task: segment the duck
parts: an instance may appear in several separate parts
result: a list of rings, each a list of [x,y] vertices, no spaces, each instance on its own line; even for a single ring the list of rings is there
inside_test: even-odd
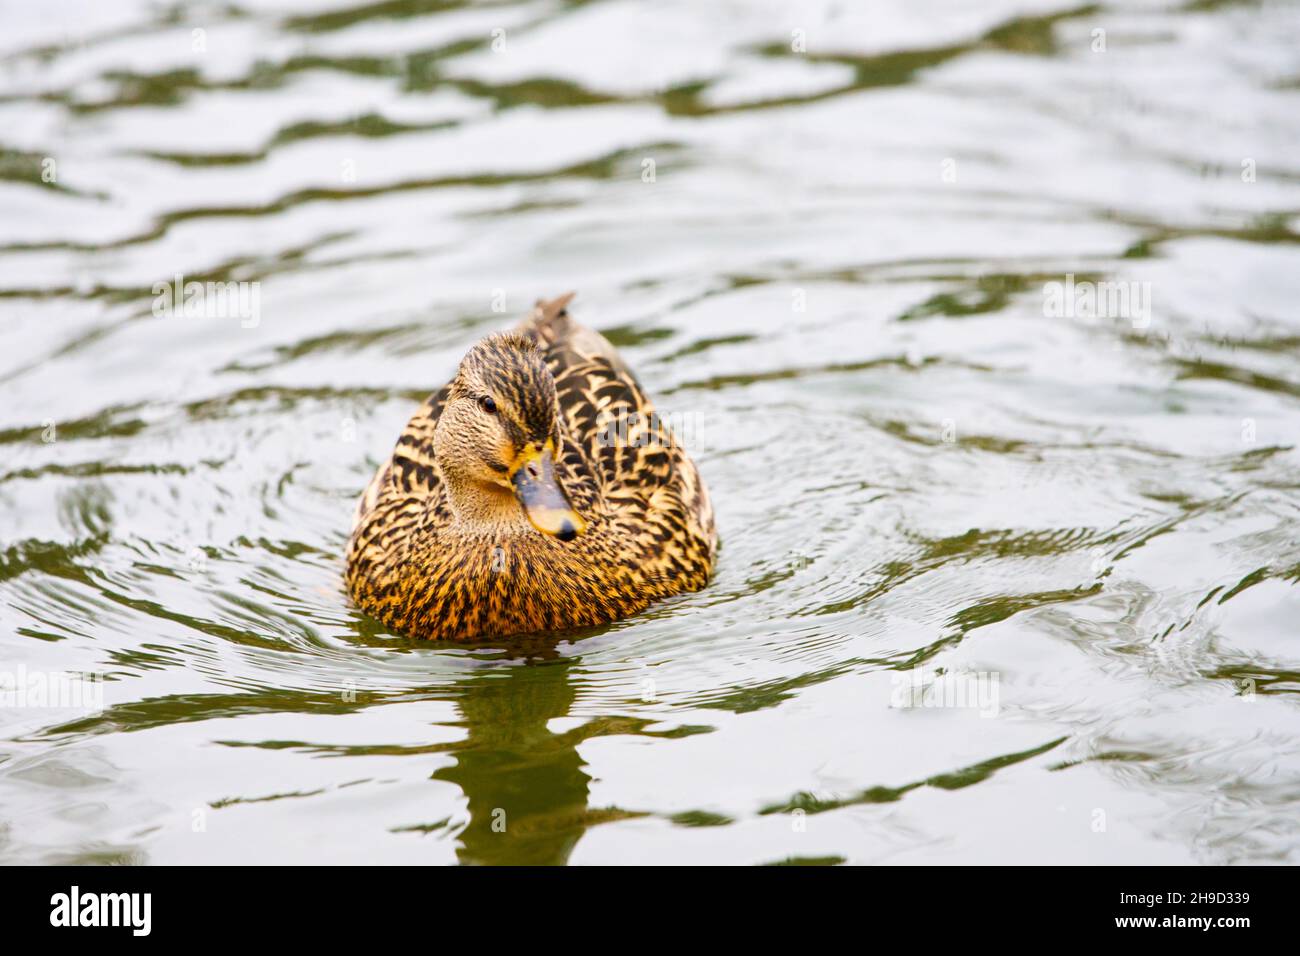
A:
[[[633,615],[670,596],[704,589],[712,576],[718,545],[713,508],[700,472],[608,338],[569,316],[572,293],[538,302],[527,318],[513,328],[486,336],[467,352],[450,381],[420,404],[358,501],[346,555],[346,585],[359,608],[391,630],[417,640],[465,641],[604,625]]]

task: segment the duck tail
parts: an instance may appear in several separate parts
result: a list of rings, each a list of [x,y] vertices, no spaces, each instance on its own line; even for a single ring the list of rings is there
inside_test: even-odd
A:
[[[569,336],[571,324],[567,309],[568,304],[575,296],[576,292],[568,292],[550,300],[539,299],[529,317],[520,324],[519,331],[529,334],[537,338],[544,347],[560,343]]]
[[[608,363],[619,374],[634,382],[634,378],[612,344],[600,333],[572,319],[567,308],[575,293],[569,292],[550,300],[538,300],[531,315],[514,329],[532,340],[552,357],[559,353],[565,353],[567,364],[598,359]]]

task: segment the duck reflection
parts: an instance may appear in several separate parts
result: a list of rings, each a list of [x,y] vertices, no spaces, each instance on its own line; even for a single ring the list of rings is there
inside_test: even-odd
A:
[[[450,748],[457,762],[434,773],[432,778],[456,784],[468,799],[469,823],[459,835],[458,858],[462,864],[564,865],[587,827],[611,819],[634,815],[616,811],[594,811],[588,806],[590,778],[576,747],[590,737],[621,730],[606,721],[595,721],[567,732],[553,733],[548,723],[567,716],[576,696],[571,674],[575,661],[556,654],[554,646],[522,650],[516,645],[508,655],[524,658],[476,673],[462,685],[459,707],[468,738]]]

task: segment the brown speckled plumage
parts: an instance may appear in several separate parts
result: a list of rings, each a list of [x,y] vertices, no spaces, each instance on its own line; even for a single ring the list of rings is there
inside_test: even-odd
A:
[[[626,617],[667,596],[704,587],[711,573],[717,543],[709,496],[693,462],[654,415],[654,407],[606,338],[568,318],[569,295],[539,305],[516,330],[484,339],[467,356],[456,379],[422,403],[360,500],[347,556],[347,584],[358,605],[393,629],[416,638],[457,640],[599,624]],[[529,441],[554,441],[554,476],[586,527],[575,540],[565,541],[520,522],[500,526],[465,520],[453,505],[434,447],[439,418],[449,400],[464,399],[465,380],[481,383],[503,407],[499,416],[505,448],[516,451]]]

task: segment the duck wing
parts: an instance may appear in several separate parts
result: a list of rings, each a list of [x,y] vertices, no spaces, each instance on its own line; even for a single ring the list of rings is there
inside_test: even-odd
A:
[[[444,487],[434,462],[433,432],[449,391],[445,385],[423,402],[406,425],[389,460],[380,465],[357,504],[348,549],[349,577],[365,577],[372,567],[391,565],[394,554],[404,551],[430,520],[436,525],[450,520],[451,514]]]

